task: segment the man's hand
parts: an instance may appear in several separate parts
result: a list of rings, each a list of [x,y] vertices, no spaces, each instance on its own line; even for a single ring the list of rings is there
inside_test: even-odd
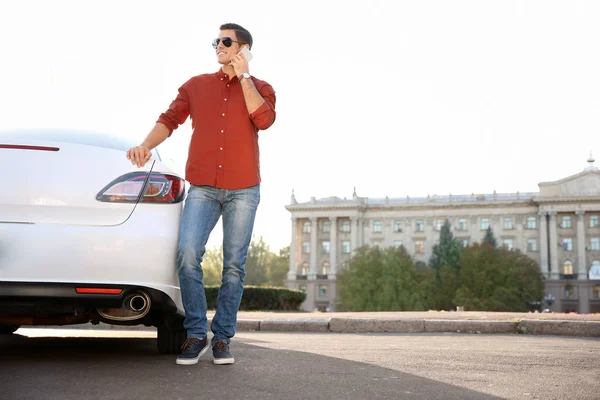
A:
[[[249,72],[249,69],[248,62],[245,57],[242,53],[238,53],[238,54],[231,58],[230,64],[234,69],[235,74],[239,77],[241,74]]]
[[[131,161],[133,165],[137,165],[137,167],[141,167],[145,165],[145,164],[151,157],[151,151],[146,147],[140,145],[133,147],[127,151],[127,158]]]

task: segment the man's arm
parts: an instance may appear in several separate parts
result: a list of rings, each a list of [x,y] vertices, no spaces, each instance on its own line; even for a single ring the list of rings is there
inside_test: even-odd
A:
[[[249,114],[251,114],[257,110],[265,101],[264,99],[256,88],[252,79],[242,79],[241,84],[245,101]]]
[[[187,92],[182,85],[176,98],[171,104],[169,108],[165,113],[161,114],[157,122],[141,145],[129,149],[127,153],[127,157],[132,163],[138,167],[142,167],[151,157],[151,150],[163,142],[180,124],[184,123],[189,115],[189,102]]]
[[[142,167],[151,157],[151,150],[163,142],[170,135],[171,131],[163,123],[157,122],[145,139],[141,145],[129,149],[127,153],[127,157],[132,163],[138,167]]]

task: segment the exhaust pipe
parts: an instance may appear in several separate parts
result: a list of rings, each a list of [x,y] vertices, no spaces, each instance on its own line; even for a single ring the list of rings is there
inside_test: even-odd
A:
[[[138,312],[143,312],[147,307],[149,303],[143,295],[136,294],[136,295],[131,296],[131,297],[127,303],[128,308],[133,311]]]
[[[151,298],[145,291],[135,291],[127,294],[124,299],[120,308],[107,308],[97,309],[98,313],[103,317],[109,320],[120,321],[127,321],[140,319],[147,315],[151,308]]]

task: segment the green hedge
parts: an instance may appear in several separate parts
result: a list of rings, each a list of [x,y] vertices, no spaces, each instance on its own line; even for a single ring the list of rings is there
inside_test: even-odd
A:
[[[299,310],[301,303],[306,299],[306,293],[302,291],[278,287],[245,286],[240,306],[240,310],[247,311],[252,311],[259,310],[263,311],[270,310],[284,310],[286,311]],[[219,286],[205,286],[205,290],[208,309],[216,309],[217,299]]]

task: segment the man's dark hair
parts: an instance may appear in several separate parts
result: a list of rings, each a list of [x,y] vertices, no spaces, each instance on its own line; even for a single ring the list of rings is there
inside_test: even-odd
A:
[[[237,24],[233,23],[227,23],[220,26],[220,30],[235,30],[237,41],[248,44],[251,49],[253,42],[252,36],[248,30]]]

